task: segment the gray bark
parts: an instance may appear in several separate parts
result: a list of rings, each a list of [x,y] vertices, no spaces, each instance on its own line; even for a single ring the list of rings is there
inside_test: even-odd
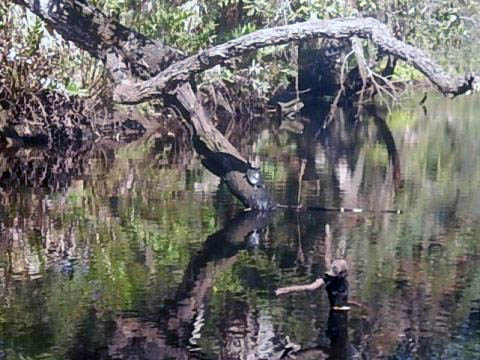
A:
[[[164,44],[160,41],[154,41],[122,25],[113,19],[108,17],[100,11],[88,5],[86,0],[11,0],[15,3],[27,8],[58,32],[65,40],[71,41],[78,47],[88,52],[93,56],[103,61],[116,84],[130,77],[137,79],[147,79],[163,70],[175,61],[185,58],[184,54],[180,51]]]
[[[138,103],[173,92],[178,84],[187,81],[194,75],[232,58],[263,47],[283,44],[288,42],[319,38],[349,39],[355,37],[371,40],[382,51],[406,62],[422,72],[443,95],[451,97],[463,94],[469,91],[480,91],[480,73],[469,74],[465,76],[453,76],[446,72],[427,53],[422,50],[396,39],[386,25],[373,18],[348,18],[305,22],[260,30],[209,49],[201,53],[176,62],[156,76],[146,81],[130,84],[124,83],[115,89],[114,97],[115,101],[132,104]]]

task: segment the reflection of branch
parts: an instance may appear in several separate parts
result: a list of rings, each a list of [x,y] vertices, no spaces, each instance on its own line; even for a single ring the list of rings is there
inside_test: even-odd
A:
[[[297,210],[296,214],[297,230],[298,245],[297,258],[302,264],[305,262],[305,257],[302,244],[301,230],[299,214]]]
[[[299,245],[297,255],[297,259],[302,263],[304,263],[305,259],[305,257],[302,246],[301,229],[300,224],[300,220],[298,214],[298,210],[296,214],[297,230],[298,243]],[[299,172],[298,179],[298,184],[297,203],[301,205],[297,208],[297,210],[302,206],[301,203],[302,181],[305,170],[306,163],[306,159],[302,158]]]
[[[214,284],[215,276],[231,267],[238,259],[239,250],[246,248],[248,239],[252,232],[260,231],[266,227],[270,218],[270,214],[265,212],[255,212],[251,211],[241,213],[231,221],[222,229],[209,236],[204,243],[203,248],[193,255],[185,271],[183,280],[177,289],[177,293],[174,299],[167,301],[162,311],[158,314],[159,323],[149,323],[134,317],[123,320],[120,316],[117,320],[117,328],[111,339],[109,350],[119,357],[132,352],[138,353],[139,349],[148,350],[154,359],[164,359],[166,355],[176,359],[188,359],[205,358],[199,350],[193,353],[185,349],[185,343],[194,344],[201,332],[208,295],[211,291]]]
[[[374,106],[370,106],[372,107],[368,107],[368,113],[372,116],[383,141],[384,141],[388,153],[389,159],[393,167],[393,178],[396,184],[401,180],[401,176],[400,161],[394,138],[387,124],[383,118],[378,115]]]
[[[327,269],[331,267],[332,261],[331,257],[332,255],[332,245],[331,236],[330,225],[326,223],[325,228],[325,266]]]
[[[398,214],[402,214],[404,210],[398,209],[389,209],[377,210],[373,209],[351,208],[334,208],[315,206],[311,206],[305,207],[304,208],[302,204],[298,205],[278,205],[279,208],[290,208],[295,209],[298,211],[320,211],[329,212],[352,213],[359,213],[370,212],[381,213]]]
[[[306,159],[301,159],[301,163],[299,173],[298,182],[298,186],[297,203],[300,204],[301,204],[301,197],[302,185],[302,181],[305,170],[306,163]]]
[[[266,227],[270,218],[270,213],[266,212],[260,212],[250,211],[241,213],[236,217],[224,228],[209,236],[206,240],[202,249],[195,254],[191,259],[185,271],[185,275],[181,285],[178,287],[177,294],[175,301],[175,306],[182,305],[183,309],[177,309],[181,314],[180,319],[185,322],[190,322],[195,314],[196,309],[204,299],[213,285],[213,276],[217,273],[222,272],[236,261],[236,255],[239,250],[246,248],[248,236],[255,231],[260,231]],[[176,309],[168,309],[170,313]],[[211,269],[208,264],[214,264]]]

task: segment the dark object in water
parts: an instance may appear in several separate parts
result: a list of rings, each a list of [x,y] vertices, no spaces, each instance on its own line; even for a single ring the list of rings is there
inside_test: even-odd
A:
[[[349,358],[348,355],[349,351],[348,350],[349,339],[348,332],[348,313],[346,312],[336,311],[332,309],[329,314],[328,320],[328,324],[326,332],[327,337],[330,339],[329,359],[337,359],[341,360]]]
[[[0,338],[0,360],[2,359],[6,359],[7,354],[6,353],[3,349],[4,349],[4,343]]]
[[[309,290],[310,291],[318,289],[325,285],[329,300],[332,310],[338,310],[342,311],[349,310],[348,303],[348,298],[349,290],[347,278],[348,274],[348,265],[346,261],[341,259],[337,259],[332,262],[329,270],[325,272],[323,277],[310,284],[304,285],[296,285],[277,289],[275,293],[277,296],[292,292]]]
[[[326,286],[325,288],[327,292],[330,304],[330,307],[334,310],[346,310],[350,309],[347,306],[348,302],[349,288],[347,278],[348,273],[348,269],[347,264],[345,260],[334,260],[331,267],[329,271],[325,272],[324,279]]]

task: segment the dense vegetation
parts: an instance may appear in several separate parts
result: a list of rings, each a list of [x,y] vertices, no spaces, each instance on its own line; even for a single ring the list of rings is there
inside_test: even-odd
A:
[[[399,38],[434,53],[441,62],[458,72],[473,71],[479,60],[466,56],[459,56],[459,51],[471,46],[478,33],[480,19],[478,2],[472,0],[460,1],[432,1],[420,2],[413,0],[352,1],[322,0],[273,1],[265,0],[180,1],[92,0],[91,4],[130,27],[154,39],[161,39],[188,54],[262,28],[303,21],[314,18],[324,19],[342,17],[374,16],[389,26]],[[68,95],[85,96],[103,100],[107,98],[108,80],[100,62],[65,42],[37,18],[21,7],[14,5],[8,0],[1,0],[0,5],[0,73],[2,105],[6,109],[6,103],[20,104],[27,94],[37,94],[45,90],[54,90]],[[298,60],[298,47],[293,44],[265,49],[241,59],[230,67],[216,68],[206,73],[201,83],[206,92],[212,83],[222,83],[229,87],[234,83],[241,91],[253,88],[255,92],[248,94],[259,99],[267,99],[276,91],[294,83]],[[402,79],[411,79],[419,76],[412,70],[405,66],[397,66],[395,77]],[[368,62],[374,66],[378,57],[376,52],[367,50]]]

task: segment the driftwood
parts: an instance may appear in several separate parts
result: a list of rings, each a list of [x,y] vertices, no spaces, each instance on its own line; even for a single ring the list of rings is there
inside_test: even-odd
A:
[[[87,0],[12,0],[17,4],[29,9],[63,37],[102,61],[109,72],[115,86],[113,97],[115,101],[127,104],[136,104],[155,98],[163,98],[167,106],[172,106],[178,114],[189,122],[193,129],[193,142],[196,149],[203,158],[205,166],[221,177],[233,193],[248,207],[260,209],[272,209],[277,206],[264,187],[256,187],[248,182],[245,175],[250,166],[222,133],[216,129],[193,87],[194,75],[232,58],[263,47],[316,38],[349,39],[353,37],[371,40],[382,52],[407,62],[423,73],[444,95],[451,97],[480,89],[480,77],[479,73],[456,77],[447,73],[423,51],[396,39],[384,24],[372,18],[356,18],[313,21],[260,30],[186,58],[182,52],[159,41],[154,41],[122,25],[114,19],[108,17],[99,10],[89,5]]]
[[[277,104],[277,111],[278,115],[280,118],[284,117],[293,119],[298,112],[304,107],[304,103],[299,100],[301,99],[297,98],[295,98],[291,100],[286,102],[277,101],[276,106]]]

